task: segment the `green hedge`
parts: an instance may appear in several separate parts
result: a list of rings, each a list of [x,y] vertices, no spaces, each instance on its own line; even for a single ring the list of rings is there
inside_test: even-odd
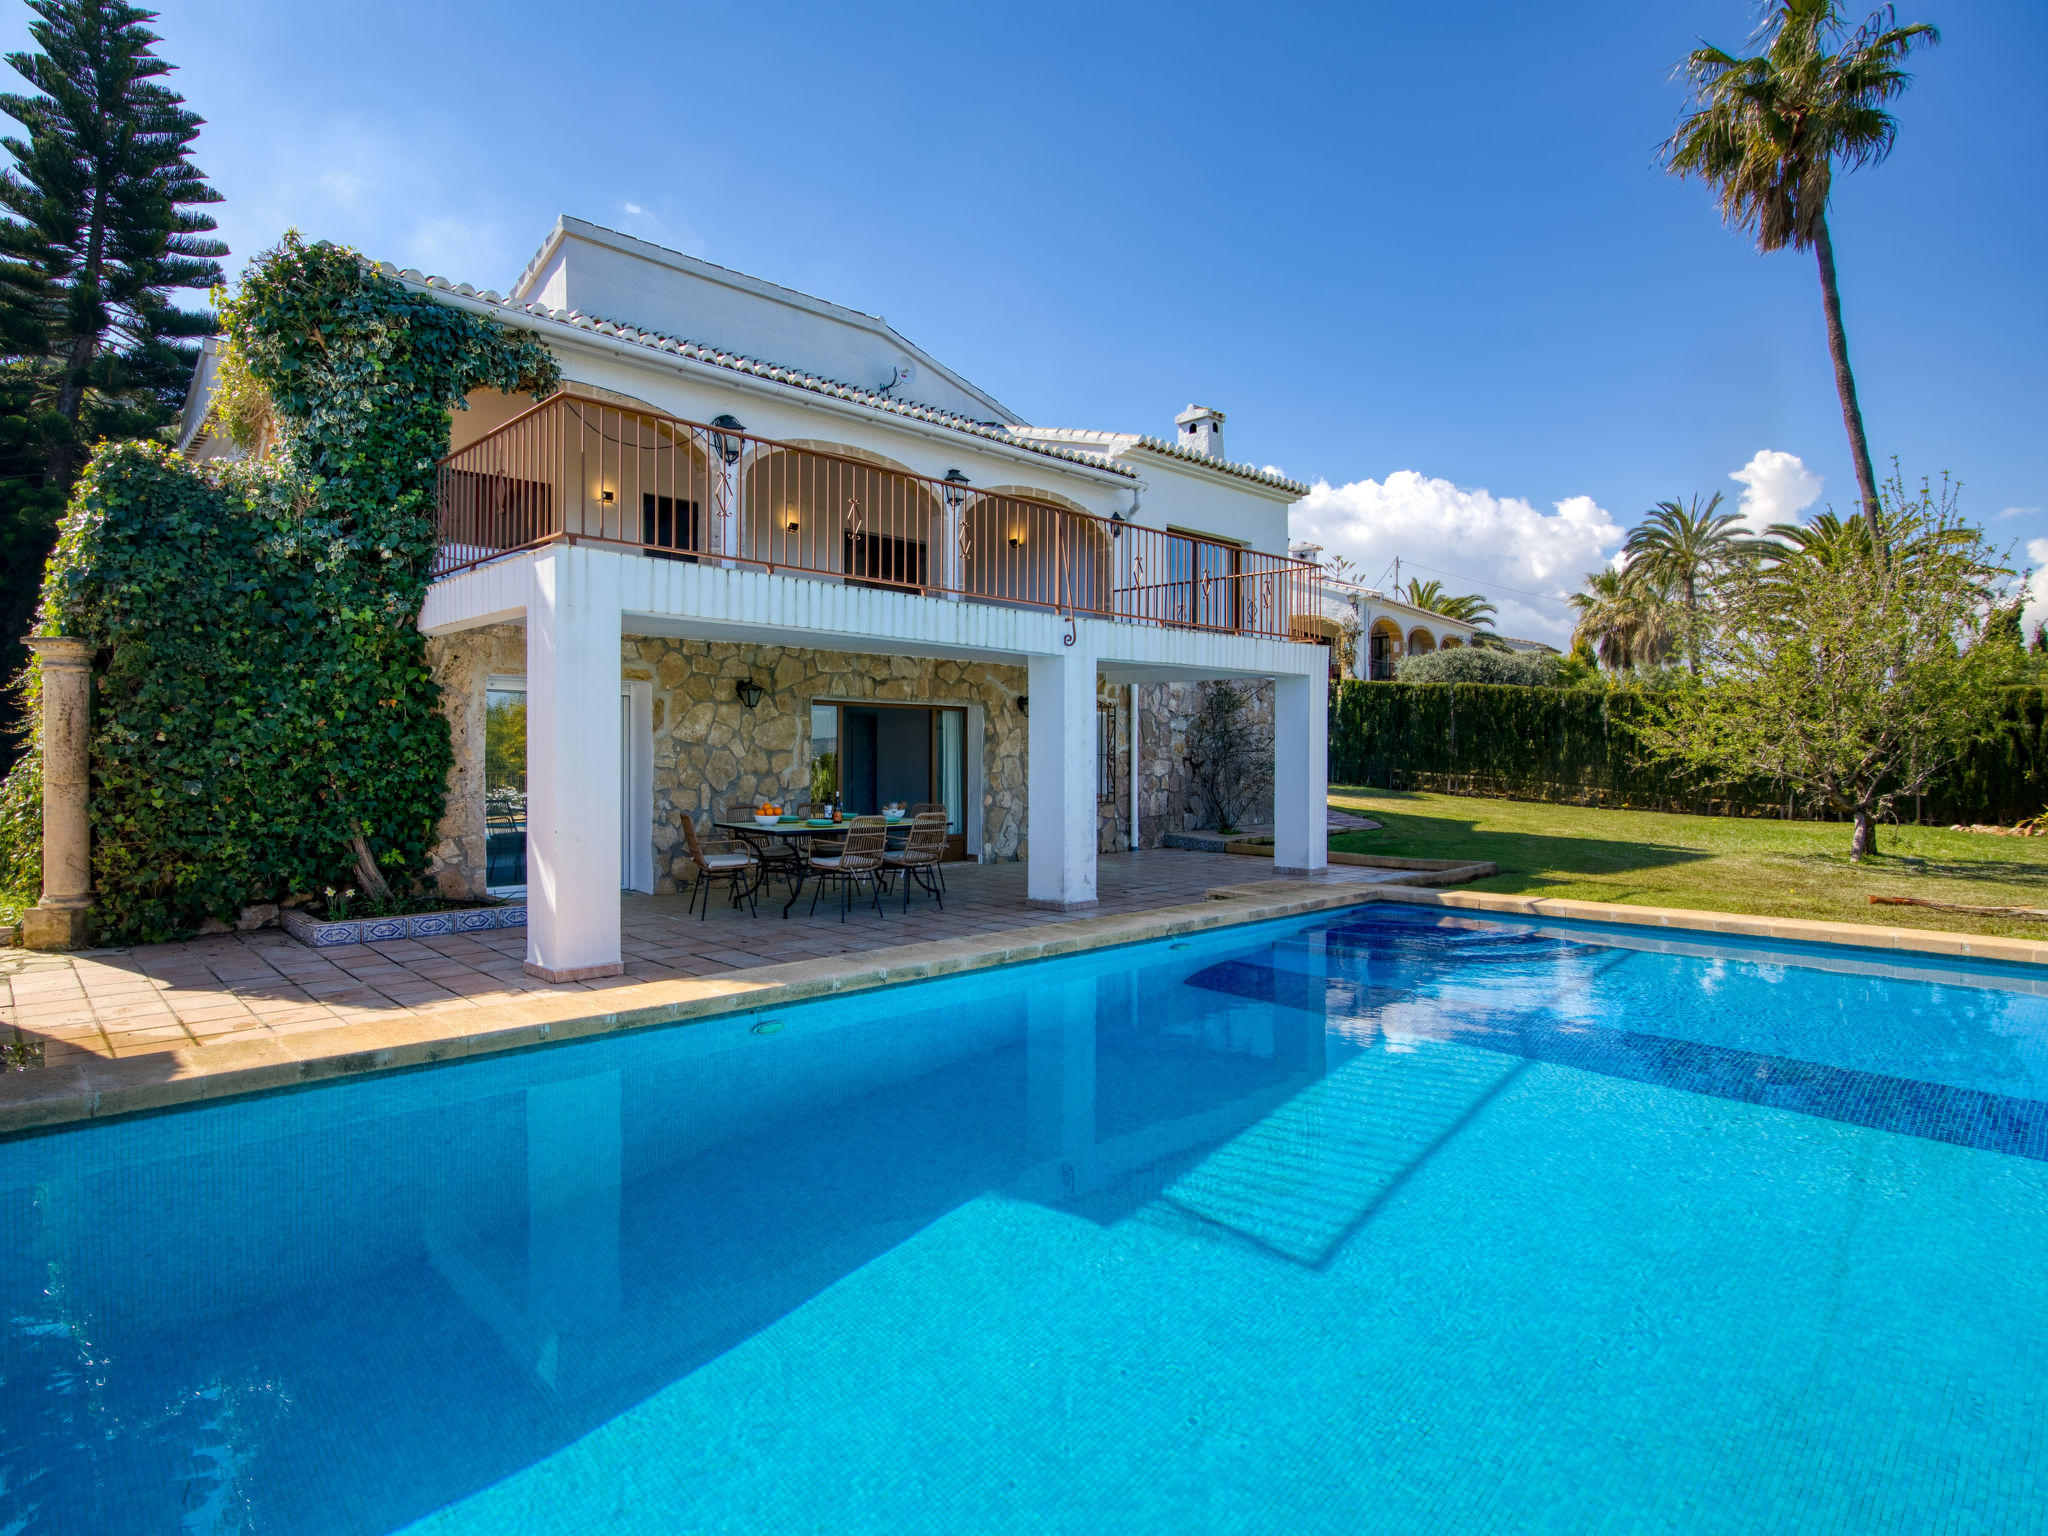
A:
[[[1651,705],[1646,695],[1619,690],[1553,689],[1480,684],[1417,684],[1349,681],[1332,685],[1328,767],[1332,781],[1636,808],[1735,814],[1785,814],[1786,796],[1766,783],[1702,788],[1642,758],[1632,727]],[[1902,806],[1899,813],[1931,823],[2011,822],[2039,814],[2048,803],[2048,689],[2006,689],[1996,734],[1977,745],[1918,807]],[[1799,816],[1828,814],[1814,806],[1794,805]]]

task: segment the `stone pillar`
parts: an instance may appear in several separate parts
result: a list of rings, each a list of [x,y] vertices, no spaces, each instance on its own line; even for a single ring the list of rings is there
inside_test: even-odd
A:
[[[1274,869],[1276,873],[1311,873],[1327,867],[1327,678],[1298,675],[1281,675],[1275,679]]]
[[[1095,768],[1096,663],[1079,644],[1061,654],[1029,656],[1027,752],[1028,837],[1027,900],[1030,906],[1066,910],[1096,906],[1098,814]]]
[[[557,544],[537,554],[530,565],[527,610],[527,736],[528,908],[526,972],[553,983],[621,975],[622,766],[620,556],[610,552]]]
[[[42,950],[69,950],[87,946],[91,900],[89,805],[90,699],[90,649],[83,639],[30,637],[24,642],[38,659],[42,692],[41,742],[43,787],[41,899],[22,918],[22,941],[27,948]]]

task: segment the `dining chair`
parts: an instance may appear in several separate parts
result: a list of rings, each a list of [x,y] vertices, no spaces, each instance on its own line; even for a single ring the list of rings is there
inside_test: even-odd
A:
[[[753,916],[759,916],[753,898],[760,882],[760,860],[752,848],[739,839],[719,836],[701,840],[691,816],[684,814],[681,819],[686,846],[697,870],[686,912],[694,910],[699,893],[705,898],[700,921],[708,917],[711,885],[722,880],[731,886],[733,905],[745,899]]]
[[[762,831],[740,828],[732,832],[733,836],[751,850],[762,867],[764,880],[769,875],[779,876],[788,884],[798,879],[803,857],[786,840]],[[751,822],[758,809],[758,802],[728,802],[722,820],[727,823]]]
[[[811,913],[815,914],[818,899],[827,881],[835,883],[840,892],[843,923],[849,911],[852,890],[864,883],[874,888],[873,908],[880,913],[887,824],[881,816],[865,816],[852,819],[836,852],[813,851],[808,859],[809,870],[820,879],[818,889],[814,891]]]
[[[911,884],[916,884],[933,896],[943,911],[943,896],[936,875],[944,856],[948,834],[949,817],[942,810],[915,814],[907,842],[902,849],[884,852],[885,870],[904,875],[903,910],[908,912]]]

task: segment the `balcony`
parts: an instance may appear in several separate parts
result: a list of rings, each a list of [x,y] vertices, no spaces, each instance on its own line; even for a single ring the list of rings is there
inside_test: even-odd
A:
[[[721,422],[704,424],[559,393],[443,460],[438,470],[436,578],[516,552],[562,541],[609,546],[653,558],[775,573],[954,600],[1051,610],[1068,616],[1302,641],[1295,618],[1312,613],[1316,565],[1223,543],[1105,519],[1021,496],[983,491],[958,479],[932,479],[829,450],[759,438]]]

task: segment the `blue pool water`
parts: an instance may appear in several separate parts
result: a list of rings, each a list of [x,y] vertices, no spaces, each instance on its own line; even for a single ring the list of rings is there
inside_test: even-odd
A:
[[[0,1143],[0,1533],[678,1532],[2018,1533],[2048,1528],[2048,985],[2017,970],[1374,909],[964,977],[819,1004]]]

